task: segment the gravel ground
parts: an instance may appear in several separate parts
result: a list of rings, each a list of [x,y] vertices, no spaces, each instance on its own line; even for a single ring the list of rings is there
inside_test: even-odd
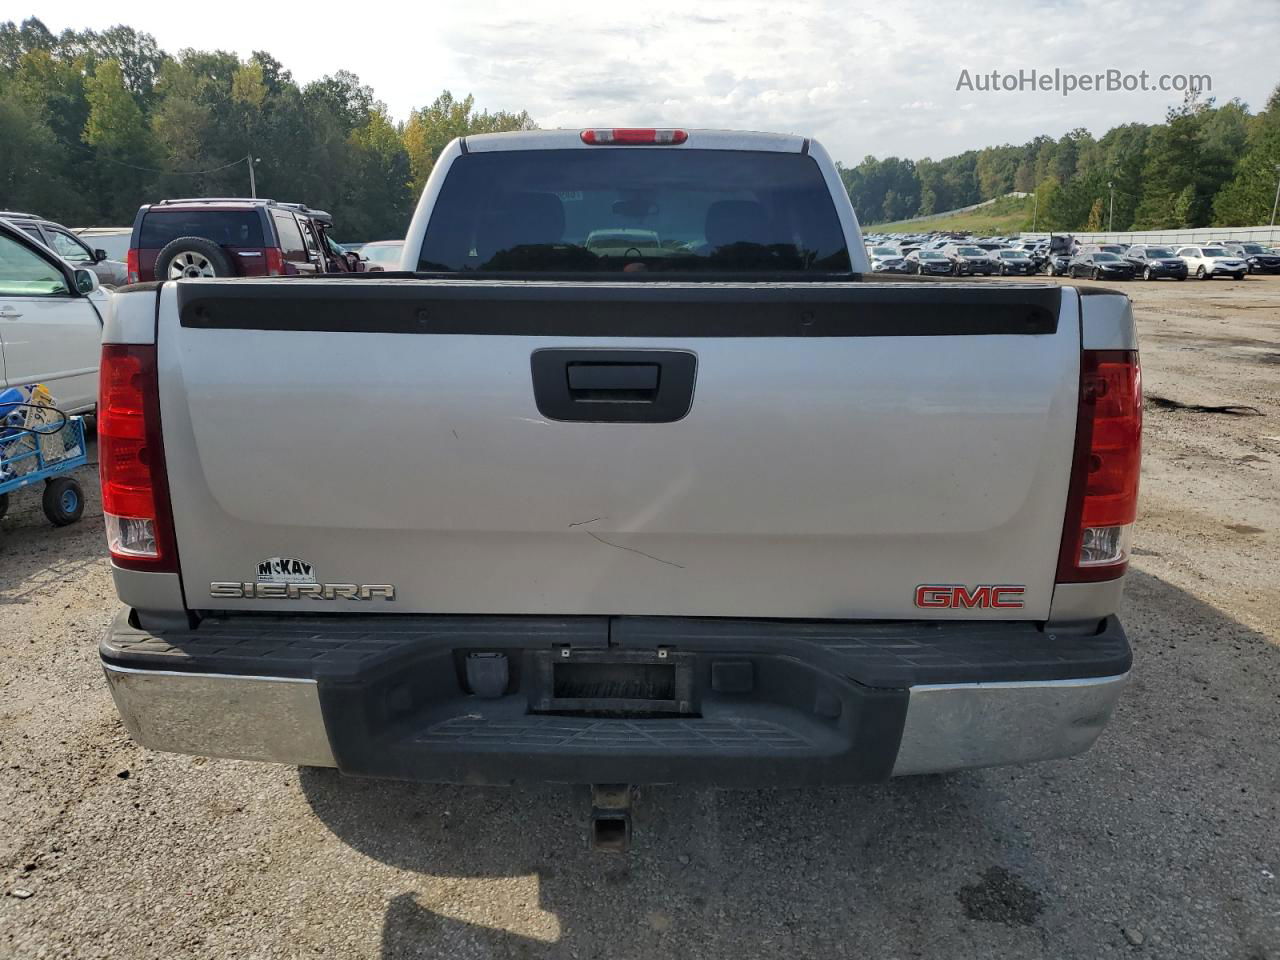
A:
[[[95,644],[115,605],[95,494],[79,526],[53,531],[30,496],[20,498],[0,529],[0,957],[611,957],[1170,957],[1280,960],[1280,588],[1280,276],[1243,282],[1116,284],[1137,302],[1148,395],[1183,404],[1254,406],[1262,416],[1235,416],[1153,406],[1148,409],[1143,504],[1124,615],[1135,649],[1134,681],[1104,739],[1088,754],[1068,761],[847,789],[744,792],[668,789],[645,790],[636,813],[636,850],[626,861],[585,851],[586,792],[567,788],[475,789],[358,781],[332,772],[157,754],[133,746],[119,723],[100,675]]]

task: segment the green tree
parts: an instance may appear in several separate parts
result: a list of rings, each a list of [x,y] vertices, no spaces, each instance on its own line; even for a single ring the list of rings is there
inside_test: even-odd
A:
[[[1033,141],[1034,150],[1033,169],[1035,179],[1037,183],[1043,182],[1048,177],[1056,177],[1054,166],[1054,156],[1056,149],[1056,142],[1052,137],[1042,136]]]
[[[1030,159],[1024,157],[1018,164],[1015,170],[1014,181],[1014,191],[1027,193],[1035,191],[1034,162]]]
[[[492,114],[487,111],[476,113],[474,109],[474,98],[470,95],[456,101],[450,91],[445,90],[429,105],[412,112],[403,134],[404,144],[408,153],[414,194],[420,193],[438,156],[447,144],[457,137],[475,134],[536,129],[536,125],[525,111],[514,113],[500,111]]]
[[[408,153],[397,129],[391,122],[382,106],[377,104],[371,109],[367,122],[351,133],[349,139],[356,156],[357,174],[352,182],[353,188],[341,217],[344,235],[357,239],[384,239],[403,236],[407,229],[416,196],[410,189],[410,166]]]
[[[57,39],[39,19],[33,17],[25,20],[19,25],[11,21],[0,24],[0,70],[9,71],[16,69],[20,61],[25,54],[35,50],[53,52]]]
[[[1171,215],[1174,225],[1191,226],[1194,219],[1197,205],[1197,198],[1194,184],[1188,183],[1173,200],[1171,208]]]
[[[1197,194],[1211,198],[1233,177],[1237,163],[1247,147],[1250,117],[1246,106],[1237,99],[1218,108],[1205,111],[1200,116],[1200,149],[1195,171]]]
[[[137,209],[136,198],[151,179],[154,160],[149,129],[138,105],[124,84],[122,71],[115,60],[100,62],[92,76],[84,84],[89,111],[83,134],[83,141],[93,147],[98,158],[113,166],[110,172],[95,166],[96,210],[110,221],[123,222]]]
[[[1166,123],[1154,130],[1148,142],[1147,157],[1143,173],[1143,194],[1135,212],[1135,229],[1151,229],[1198,226],[1206,222],[1210,198],[1203,196],[1197,188],[1197,167],[1201,151],[1202,113],[1211,106],[1188,96],[1183,104],[1168,111]]]
[[[114,26],[100,33],[91,30],[79,31],[66,31],[58,38],[57,48],[64,59],[81,59],[90,69],[95,69],[98,63],[108,60],[114,60],[119,66],[125,86],[143,106],[151,101],[155,83],[166,56],[159,50],[154,37],[126,26]]]
[[[936,161],[926,158],[918,162],[915,168],[919,178],[921,199],[920,214],[942,212],[978,202],[981,198],[976,174],[977,150]]]
[[[1226,226],[1249,226],[1269,223],[1275,203],[1277,184],[1280,179],[1280,85],[1269,98],[1267,109],[1252,120],[1248,132],[1247,146],[1232,178],[1215,198],[1214,209],[1217,223]]]
[[[1075,177],[1060,185],[1053,191],[1047,202],[1042,199],[1041,210],[1047,214],[1046,224],[1056,230],[1074,230],[1085,229],[1090,217],[1090,213],[1096,204],[1101,209],[1106,188],[1100,174],[1096,173],[1087,178]]]
[[[78,59],[68,60],[59,58],[46,49],[32,49],[22,55],[10,77],[11,89],[36,109],[46,120],[55,138],[67,148],[72,159],[84,154],[81,136],[89,113],[85,94],[84,64]]]
[[[1133,123],[1113,128],[1098,141],[1101,157],[1098,173],[1105,173],[1106,179],[1114,184],[1113,196],[1114,204],[1114,229],[1123,230],[1130,229],[1143,188],[1142,173],[1146,155],[1146,145],[1150,129],[1146,124]],[[1108,221],[1112,221],[1112,210],[1108,208]]]
[[[919,206],[919,179],[913,161],[892,157],[881,160],[869,156],[855,167],[849,168],[838,165],[839,173],[856,211],[860,217],[865,216],[868,223],[910,218],[915,215]]]
[[[267,97],[267,89],[261,64],[250,62],[241,67],[232,75],[231,100],[245,108],[247,112],[261,111]]]
[[[921,216],[943,212],[946,208],[939,192],[943,188],[941,182],[941,174],[936,163],[930,158],[926,157],[916,162],[916,169],[920,190],[920,202],[917,213]]]
[[[385,112],[385,106],[376,102],[372,88],[361,83],[358,76],[348,71],[342,70],[307,85],[302,94],[310,107],[327,111],[335,118],[346,133],[365,126],[369,122],[373,110],[379,109]]]
[[[36,108],[14,92],[0,92],[0,209],[35,210],[58,209],[85,214],[80,209],[80,198],[74,184],[67,180],[62,169],[62,154],[55,136]]]
[[[1079,172],[1087,172],[1080,169],[1081,157],[1093,143],[1093,137],[1085,128],[1076,128],[1064,135],[1058,143],[1054,155],[1054,174],[1064,183]]]
[[[993,199],[1015,190],[1015,176],[1019,163],[1020,151],[1016,147],[1006,146],[986,148],[979,151],[975,164],[975,174],[978,184],[980,199]]]
[[[1094,200],[1090,210],[1085,225],[1085,229],[1090,232],[1098,232],[1103,230],[1103,203],[1101,197]]]
[[[1045,230],[1058,229],[1059,225],[1053,222],[1052,211],[1055,206],[1055,196],[1059,188],[1057,180],[1052,177],[1046,177],[1036,185],[1035,193],[1036,197],[1033,203],[1033,219],[1032,228],[1038,230]]]

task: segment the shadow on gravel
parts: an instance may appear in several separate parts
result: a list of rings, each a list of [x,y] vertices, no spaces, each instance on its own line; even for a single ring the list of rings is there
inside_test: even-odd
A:
[[[587,851],[588,791],[566,786],[471,788],[348,779],[331,770],[301,770],[301,787],[315,814],[337,837],[363,855],[424,877],[389,898],[383,922],[382,957],[820,957],[849,955],[1062,957],[1131,950],[1141,936],[1163,956],[1277,957],[1263,945],[1280,943],[1280,920],[1267,909],[1275,824],[1280,814],[1274,783],[1280,747],[1247,731],[1274,730],[1280,721],[1280,650],[1273,641],[1151,575],[1133,572],[1125,614],[1135,648],[1135,679],[1102,742],[1082,758],[1036,765],[839,789],[744,791],[645,787],[635,809],[635,848],[627,859]],[[537,903],[525,903],[519,885],[459,886],[460,879],[537,878]]]
[[[539,910],[554,914],[559,930],[552,942],[447,916],[410,891],[390,901],[383,924],[383,958],[464,956],[509,957],[727,956],[788,955],[798,939],[827,955],[840,955],[838,930],[830,921],[835,899],[840,911],[866,909],[872,901],[898,899],[904,928],[915,910],[964,912],[959,899],[941,905],[902,894],[932,872],[927,861],[945,850],[949,837],[985,832],[973,804],[975,784],[964,777],[915,779],[859,788],[753,792],[643,788],[635,810],[635,847],[628,858],[587,851],[588,789],[563,786],[492,788],[416,785],[346,779],[332,770],[303,770],[302,786],[315,812],[346,844],[391,866],[435,877],[478,878],[537,877]]]

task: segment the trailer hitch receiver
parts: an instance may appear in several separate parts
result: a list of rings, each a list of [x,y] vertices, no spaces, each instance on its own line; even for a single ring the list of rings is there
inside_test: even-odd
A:
[[[629,851],[632,831],[631,810],[632,788],[630,784],[597,784],[592,786],[592,804],[590,830],[590,844],[592,849],[599,852],[624,854]]]

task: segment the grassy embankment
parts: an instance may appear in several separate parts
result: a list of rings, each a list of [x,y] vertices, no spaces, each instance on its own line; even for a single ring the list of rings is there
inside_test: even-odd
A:
[[[978,235],[1005,235],[1031,229],[1034,201],[1032,197],[1003,197],[982,208],[952,215],[943,215],[935,219],[876,224],[862,223],[863,231],[883,233],[891,232],[918,233],[937,231],[968,231]]]

